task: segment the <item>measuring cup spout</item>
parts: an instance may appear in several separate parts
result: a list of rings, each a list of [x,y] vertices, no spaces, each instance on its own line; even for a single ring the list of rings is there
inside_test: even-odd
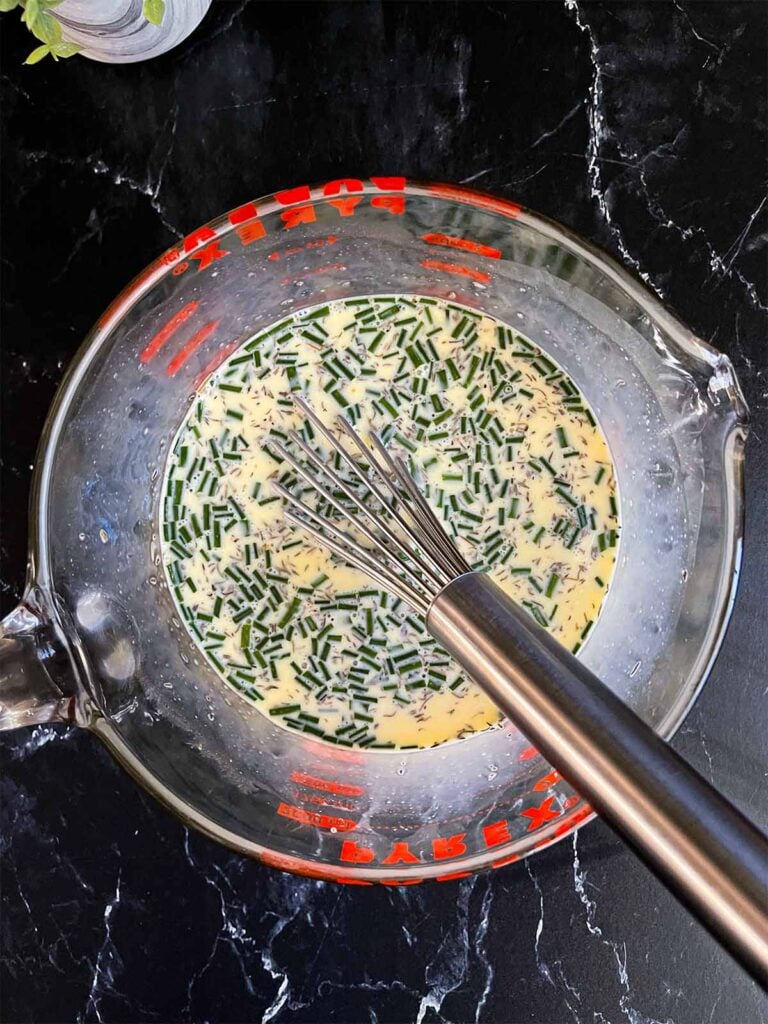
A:
[[[69,657],[49,611],[50,606],[38,589],[34,587],[27,590],[21,602],[0,624],[0,731],[51,722],[75,723],[77,711],[74,675]]]

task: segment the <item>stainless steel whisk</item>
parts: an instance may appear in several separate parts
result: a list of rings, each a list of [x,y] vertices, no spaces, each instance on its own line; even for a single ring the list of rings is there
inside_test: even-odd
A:
[[[296,431],[289,432],[290,440],[304,455],[315,472],[327,477],[336,489],[350,501],[355,511],[351,511],[278,441],[269,445],[331,506],[371,543],[373,549],[365,549],[351,536],[309,507],[280,483],[272,485],[298,512],[286,511],[287,519],[311,534],[337,555],[360,569],[423,615],[427,615],[431,604],[443,588],[458,576],[471,572],[471,568],[451,541],[400,459],[391,456],[377,436],[371,435],[372,449],[367,447],[348,421],[339,416],[338,425],[369,464],[372,473],[366,473],[341,442],[325,426],[309,405],[300,396],[294,396],[295,403],[330,445],[363,488],[363,497],[316,453]],[[378,502],[382,512],[376,515],[371,498]],[[391,519],[383,518],[382,511]]]
[[[312,508],[279,482],[273,485],[290,506],[285,518],[424,615],[427,629],[546,757],[732,954],[761,982],[768,981],[768,839],[682,759],[586,667],[510,599],[485,573],[472,571],[416,485],[403,460],[392,456],[374,434],[368,447],[350,423],[340,416],[336,423],[353,451],[328,429],[302,397],[293,396],[298,408],[338,455],[337,465],[350,471],[346,480],[295,431],[288,433],[291,444],[305,457],[305,464],[283,445],[270,441],[270,448],[289,464],[320,498],[320,510]],[[354,527],[354,535],[340,528],[325,513],[327,506]]]

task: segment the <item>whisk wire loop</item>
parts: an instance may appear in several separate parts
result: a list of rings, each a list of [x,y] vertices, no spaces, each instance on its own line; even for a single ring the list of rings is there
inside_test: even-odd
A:
[[[355,566],[421,613],[426,614],[433,600],[448,583],[471,569],[420,492],[404,462],[392,457],[376,434],[370,434],[370,444],[366,444],[347,419],[338,417],[338,427],[368,464],[365,469],[301,396],[293,395],[294,403],[328,443],[353,475],[359,487],[346,480],[295,430],[288,431],[288,440],[304,457],[306,464],[298,459],[285,445],[274,440],[269,447],[295,471],[312,490],[354,528],[371,546],[366,548],[353,534],[341,529],[325,515],[311,507],[282,483],[275,481],[273,487],[292,507],[286,516],[292,524],[306,531],[344,561]],[[344,504],[342,497],[353,507]]]

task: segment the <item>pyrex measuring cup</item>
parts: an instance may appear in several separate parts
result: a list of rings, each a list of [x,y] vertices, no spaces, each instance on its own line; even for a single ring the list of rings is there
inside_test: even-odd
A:
[[[510,725],[420,752],[346,750],[280,728],[231,690],[202,658],[177,617],[160,564],[158,522],[162,473],[168,447],[196,389],[226,356],[260,329],[302,307],[332,299],[370,294],[410,293],[443,297],[484,311],[518,328],[562,365],[595,409],[612,449],[621,495],[622,540],[612,589],[583,653],[585,662],[665,737],[678,727],[708,673],[729,615],[740,554],[742,457],[746,409],[730,362],[684,328],[628,274],[565,230],[504,200],[453,186],[377,178],[297,188],[244,205],[191,234],[147,269],[116,299],[87,338],[58,393],[38,455],[31,505],[30,572],[24,602],[4,622],[0,653],[0,720],[5,727],[53,721],[73,722],[94,732],[141,783],[190,825],[268,864],[323,878],[364,884],[453,877],[490,865],[498,867],[559,839],[590,817],[591,810]]]

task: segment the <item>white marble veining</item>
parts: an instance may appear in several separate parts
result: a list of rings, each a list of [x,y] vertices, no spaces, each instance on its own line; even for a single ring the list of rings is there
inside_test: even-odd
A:
[[[764,585],[768,418],[765,291],[760,268],[768,241],[766,193],[754,153],[764,135],[759,90],[744,77],[765,18],[754,4],[563,3],[446,5],[428,22],[419,4],[271,5],[240,0],[215,6],[199,33],[172,54],[128,72],[82,61],[20,68],[28,39],[9,30],[3,38],[4,160],[9,181],[4,197],[6,394],[13,429],[6,436],[1,595],[8,607],[24,581],[24,510],[34,446],[55,386],[86,330],[129,277],[187,231],[254,195],[298,183],[360,173],[401,173],[495,190],[566,223],[613,253],[735,362],[753,412],[745,562],[736,613],[712,678],[676,741],[684,755],[757,818],[766,813],[763,720],[767,649],[760,614]],[[2,1015],[5,1020],[98,1022],[344,1024],[766,1024],[765,998],[599,823],[526,861],[478,877],[399,889],[346,888],[281,874],[235,856],[187,830],[141,793],[90,736],[74,729],[40,726],[2,739]]]

